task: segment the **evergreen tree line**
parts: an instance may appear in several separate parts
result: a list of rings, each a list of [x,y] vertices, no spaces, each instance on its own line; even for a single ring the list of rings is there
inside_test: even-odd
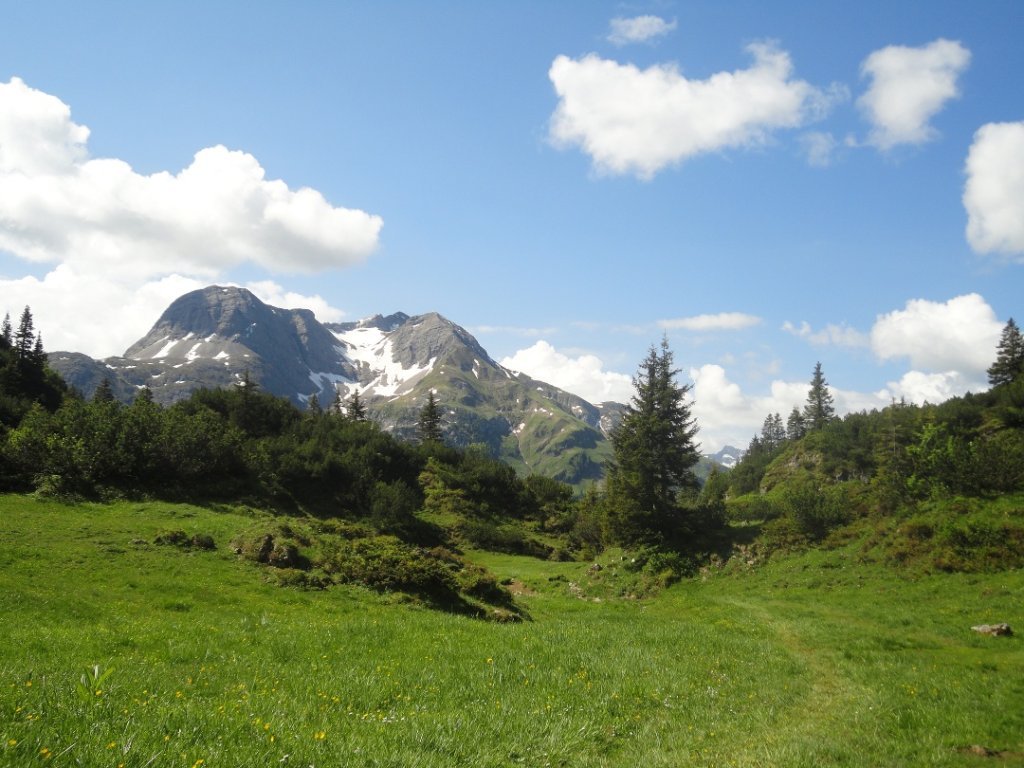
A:
[[[41,335],[36,332],[30,308],[26,306],[21,316],[17,329],[13,328],[9,314],[5,315],[0,330],[0,435],[4,428],[18,423],[36,401],[52,411],[59,405],[67,389],[62,379],[48,368]]]
[[[512,469],[478,451],[449,449],[432,434],[414,444],[397,440],[355,408],[340,413],[311,408],[303,412],[286,400],[260,391],[250,380],[230,389],[198,390],[190,398],[165,408],[154,402],[151,393],[144,388],[130,405],[116,401],[107,386],[100,386],[90,401],[69,393],[53,411],[37,401],[4,435],[0,449],[0,482],[5,490],[35,490],[86,497],[135,495],[202,500],[249,500],[282,508],[297,507],[318,514],[370,519],[389,531],[414,525],[413,514],[425,505],[424,489],[436,489],[438,474],[466,500],[460,510],[466,514],[523,516],[536,515],[539,503]]]
[[[883,409],[850,414],[837,419],[820,363],[816,365],[804,409],[794,409],[783,430],[779,414],[769,415],[741,461],[728,475],[727,494],[733,498],[766,491],[795,473],[786,466],[812,465],[814,478],[833,484],[856,482],[869,488],[869,494],[860,494],[863,506],[880,511],[891,511],[934,494],[991,495],[1024,489],[1024,339],[1012,318],[1002,332],[995,363],[988,369],[990,391],[950,399],[942,404],[917,406],[898,401]]]

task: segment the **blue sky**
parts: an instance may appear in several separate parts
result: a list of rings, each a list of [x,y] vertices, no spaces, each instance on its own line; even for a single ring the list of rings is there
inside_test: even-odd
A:
[[[894,397],[932,401],[982,386],[1003,323],[1022,314],[1024,246],[1024,4],[1014,1],[920,3],[596,2],[0,3],[0,312],[31,305],[47,347],[117,355],[147,331],[171,298],[213,281],[248,285],[271,304],[312,307],[324,320],[355,319],[375,313],[438,311],[472,331],[494,358],[594,400],[626,398],[630,377],[649,346],[667,334],[683,379],[691,382],[705,449],[747,442],[766,415],[801,402],[818,359],[843,411],[880,407]]]

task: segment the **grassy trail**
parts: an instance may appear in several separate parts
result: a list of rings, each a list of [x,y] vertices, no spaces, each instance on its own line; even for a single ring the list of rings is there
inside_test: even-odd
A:
[[[808,687],[796,704],[781,712],[767,732],[752,734],[740,751],[759,756],[763,765],[796,764],[801,761],[811,765],[819,761],[822,751],[832,734],[845,733],[850,717],[870,695],[869,690],[845,673],[834,650],[811,644],[802,632],[803,622],[787,618],[784,608],[776,606],[774,610],[762,604],[733,599],[727,601],[736,611],[765,627],[771,634],[775,643],[789,655],[798,669],[797,677],[807,681]],[[846,617],[831,616],[830,623],[836,623]],[[786,746],[773,748],[773,742]]]
[[[1024,582],[1019,572],[982,576],[949,575],[916,578],[868,567],[843,570],[850,562],[847,552],[817,553],[764,568],[755,579],[721,580],[710,593],[771,632],[776,643],[790,655],[808,686],[797,704],[778,718],[769,731],[753,734],[743,750],[750,755],[776,741],[785,746],[759,765],[976,765],[983,754],[1000,765],[1024,765],[1024,656],[1019,639],[1006,642],[973,634],[969,627],[994,615],[1020,623]]]

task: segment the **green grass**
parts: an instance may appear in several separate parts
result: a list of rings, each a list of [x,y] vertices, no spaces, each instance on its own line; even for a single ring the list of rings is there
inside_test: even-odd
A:
[[[755,569],[727,565],[642,602],[616,597],[630,577],[619,552],[605,556],[601,572],[584,563],[557,563],[501,554],[469,552],[469,557],[508,582],[530,622],[498,624],[428,609],[403,597],[344,586],[305,592],[271,584],[265,567],[237,558],[228,542],[263,519],[259,512],[162,504],[67,505],[7,495],[0,502],[0,765],[169,766],[787,766],[1024,765],[1024,647],[1020,638],[978,637],[969,626],[1005,620],[1024,632],[1024,572],[919,575],[859,561],[856,545],[777,559]],[[154,545],[154,538],[171,529],[214,536],[213,552]],[[96,688],[87,673],[95,664],[111,673]],[[968,751],[975,744],[999,754],[986,759]]]

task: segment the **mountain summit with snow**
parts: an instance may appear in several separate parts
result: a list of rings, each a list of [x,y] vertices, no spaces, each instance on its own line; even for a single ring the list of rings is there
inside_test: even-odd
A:
[[[498,365],[468,331],[436,313],[413,316],[399,313],[348,323],[320,323],[309,310],[277,308],[267,305],[245,288],[212,286],[183,295],[167,308],[150,332],[120,356],[97,361],[75,352],[50,353],[49,364],[88,397],[105,378],[120,398],[127,401],[142,387],[149,387],[156,401],[167,405],[186,398],[196,389],[228,386],[248,377],[268,392],[287,398],[305,408],[314,395],[324,408],[358,393],[371,415],[382,427],[403,436],[411,436],[428,392],[432,390],[446,413],[446,435],[456,445],[484,444],[491,453],[522,469],[574,483],[598,479],[611,450],[606,435],[622,406],[612,403],[596,406],[570,393]]]

